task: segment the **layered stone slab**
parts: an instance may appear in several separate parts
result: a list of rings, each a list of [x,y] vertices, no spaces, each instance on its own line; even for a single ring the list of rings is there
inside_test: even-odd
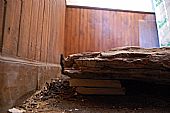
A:
[[[70,55],[65,59],[64,68],[64,73],[72,78],[82,78],[101,79],[130,79],[139,80],[152,81],[156,81],[164,83],[166,83],[170,82],[170,48],[157,48],[147,49],[136,47],[122,47],[118,48],[115,48],[108,51],[100,52],[93,52],[81,53]]]
[[[122,88],[120,81],[116,80],[101,80],[87,79],[70,79],[69,82],[71,87],[91,87],[92,86],[96,88],[96,87],[100,88],[100,87],[115,88]]]

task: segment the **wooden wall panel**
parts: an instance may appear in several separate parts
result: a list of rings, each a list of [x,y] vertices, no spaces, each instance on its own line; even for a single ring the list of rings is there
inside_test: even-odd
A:
[[[48,14],[50,14],[49,23],[49,36],[47,36],[52,38],[48,38],[47,54],[48,56],[47,55],[47,60],[48,62],[52,62],[53,60],[53,50],[55,49],[51,48],[55,46],[53,44],[54,38],[55,36],[56,38],[54,31],[54,30],[58,28],[56,28],[56,23],[54,23],[55,19],[56,14],[55,16],[56,11],[55,13],[55,8],[57,8],[57,6],[55,6],[55,4],[54,0],[50,1],[49,2],[49,3],[51,7],[49,9],[50,13]],[[58,15],[58,12],[57,13]]]
[[[65,20],[65,10],[66,6],[65,4],[65,0],[51,0],[52,15],[51,20],[51,27],[49,28],[51,28],[50,32],[51,30],[50,37],[51,37],[49,41],[48,54],[47,62],[59,63],[60,59],[60,55],[63,54],[64,54],[64,36]]]
[[[28,58],[30,59],[34,59],[35,61],[36,55],[35,57],[36,53],[36,50],[37,36],[38,20],[39,6],[40,8],[39,3],[41,1],[37,0],[32,0],[32,7],[30,21],[30,26],[29,37],[28,42],[29,40],[28,45]]]
[[[15,56],[17,55],[17,47],[19,34],[19,30],[21,10],[21,1],[19,0],[7,0],[6,17],[4,31],[4,37],[6,38],[3,38],[3,53],[6,54],[12,55]]]
[[[158,39],[159,41],[158,37],[158,33],[157,31],[155,25],[156,27],[156,21],[149,20],[147,21],[142,21],[142,19],[139,23],[139,32],[140,46],[146,48],[159,47],[159,43]],[[154,28],[155,26],[155,29],[152,28]]]
[[[80,24],[81,28],[80,26],[80,35],[81,35],[80,39],[80,43],[79,48],[80,46],[82,47],[78,49],[81,51],[85,51],[86,45],[85,44],[87,40],[85,40],[87,36],[88,35],[84,32],[87,32],[88,28],[87,30],[87,24],[84,23],[87,22],[88,16],[87,11],[85,10],[80,9],[81,11]],[[65,36],[67,34],[66,32]],[[68,34],[67,36],[69,36]],[[67,45],[66,43],[65,45]],[[66,13],[67,15],[67,12]]]
[[[45,4],[44,0],[39,0],[39,9],[38,16],[37,29],[37,33],[36,38],[37,36],[36,45],[36,53],[35,51],[36,56],[35,60],[40,60],[41,58],[41,50],[42,52],[41,48],[42,44],[42,39],[43,33],[42,35],[43,28],[43,24],[42,24],[44,20],[44,10]]]
[[[64,48],[64,38],[65,16],[65,8],[66,8],[64,0],[7,0],[7,9],[5,13],[6,14],[5,27],[5,32],[4,32],[2,53],[8,56],[18,57],[35,61],[39,61],[51,63],[59,63],[60,59],[60,54],[63,54]]]
[[[18,45],[19,46],[18,51],[18,56],[24,58],[28,58],[28,53],[29,47],[28,49],[29,41],[30,33],[31,21],[32,5],[32,0],[23,0],[22,7],[21,19],[20,28],[19,40]]]
[[[47,43],[48,31],[48,25],[49,17],[48,19],[49,15],[49,0],[45,0],[44,13],[43,28],[42,35],[42,39],[41,54],[41,61],[46,62],[47,56],[47,45],[48,41]]]
[[[4,24],[3,26],[4,14],[4,9],[5,7],[4,6],[5,4],[3,0],[0,0],[0,53],[2,50],[2,44],[3,38],[2,40],[3,34],[3,30]]]
[[[88,8],[78,7],[67,7],[66,12],[65,36],[65,56],[69,55],[70,54],[81,52],[92,51],[98,51],[107,50],[114,47],[127,46],[139,46],[139,21],[142,20],[154,20],[155,22],[155,15],[151,13],[147,13],[131,12],[109,10],[99,9]]]
[[[60,29],[58,30],[57,30],[55,35],[57,35],[55,36],[60,38],[54,38],[53,45],[54,45],[53,50],[54,48],[53,52],[53,56],[51,57],[53,57],[53,61],[57,63],[60,59],[60,55],[63,54],[64,54],[64,37],[65,33],[64,35],[65,25],[65,0],[56,0],[56,8],[55,10],[57,11],[57,15],[55,15],[59,18],[55,18],[54,22],[55,21],[57,22],[56,27],[56,29]]]

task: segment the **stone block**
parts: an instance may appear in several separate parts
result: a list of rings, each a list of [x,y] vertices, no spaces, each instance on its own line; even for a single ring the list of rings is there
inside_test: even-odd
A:
[[[18,59],[8,58],[1,56],[0,57],[0,113],[4,113],[5,112],[10,108],[15,105],[17,105],[24,101],[27,98],[35,91],[39,89],[44,85],[46,81],[49,81],[53,78],[55,78],[59,76],[60,72],[60,66],[58,65],[48,65],[45,63],[40,63],[27,61]]]

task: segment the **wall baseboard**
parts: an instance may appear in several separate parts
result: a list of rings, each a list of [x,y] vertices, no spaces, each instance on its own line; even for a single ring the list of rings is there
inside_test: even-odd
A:
[[[29,96],[28,94],[31,94],[35,91],[42,88],[46,82],[48,82],[53,78],[55,78],[60,77],[61,73],[61,69],[60,65],[56,64],[52,64],[37,62],[30,61],[18,59],[7,57],[0,55],[0,113],[3,112],[4,112],[14,105],[19,104]]]

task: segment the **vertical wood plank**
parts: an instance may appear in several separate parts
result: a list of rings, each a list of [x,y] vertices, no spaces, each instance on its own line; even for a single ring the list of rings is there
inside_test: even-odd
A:
[[[90,14],[90,9],[86,10],[84,10],[84,18],[86,18],[85,22],[87,23],[84,23],[85,27],[84,25],[85,29],[85,32],[84,30],[85,36],[83,43],[85,40],[84,49],[85,52],[90,50],[88,50],[89,45],[88,45],[90,41],[89,42],[90,36],[90,32],[89,27],[90,29],[90,24],[89,19],[91,15]]]
[[[41,48],[42,42],[41,44],[42,38],[42,32],[44,17],[44,0],[39,0],[39,7],[38,18],[37,27],[37,31],[36,38],[37,36],[36,47],[36,54],[35,52],[36,56],[35,60],[40,61],[41,52]]]
[[[48,27],[49,13],[49,0],[45,0],[44,15],[43,25],[42,38],[41,54],[41,60],[42,62],[46,62],[47,56],[47,45],[48,41],[47,43],[48,33]]]
[[[57,8],[56,1],[54,0],[51,1],[51,7],[52,9],[51,10],[52,14],[51,17],[52,15],[51,19],[51,23],[50,23],[52,28],[51,29],[50,38],[49,36],[50,40],[48,50],[50,53],[48,59],[49,62],[54,63],[56,59],[55,58],[55,57],[57,54],[55,50],[56,50],[55,47],[55,43],[56,43],[58,42],[54,40],[59,37],[56,37],[56,32],[57,26],[55,20],[57,17],[56,13],[57,14],[59,13],[55,11],[59,11],[55,9]]]
[[[61,38],[60,42],[61,46],[61,53],[64,54],[64,46],[65,44],[64,40],[65,34],[65,25],[64,27],[65,23],[65,19],[66,7],[66,1],[65,0],[63,1],[64,0],[60,0],[62,4],[61,7],[63,13],[62,14],[64,15],[61,16],[62,18],[61,33]]]
[[[65,54],[66,56],[73,53],[83,52],[94,51],[102,51],[107,50],[113,47],[128,46],[139,46],[139,40],[138,21],[141,19],[145,19],[154,20],[153,15],[155,14],[150,14],[133,12],[113,11],[106,10],[100,9],[86,8],[80,7],[82,8],[76,7],[67,7],[66,16],[66,21],[65,42]],[[77,38],[77,34],[79,34],[79,38]],[[77,30],[77,27],[79,27],[79,30]],[[148,17],[145,16],[147,15]],[[80,18],[79,20],[77,19]]]
[[[72,17],[72,13],[71,15],[72,10],[70,9],[68,9],[67,13],[66,17],[67,15],[66,19],[66,23],[67,23],[65,28],[66,28],[67,31],[64,33],[68,35],[65,36],[67,37],[65,43],[66,43],[65,46],[67,49],[65,51],[68,53],[66,55],[70,54],[71,50],[71,45],[72,31],[72,26],[71,28],[72,24],[72,21],[71,23]]]
[[[6,54],[10,56],[16,56],[17,54],[18,39],[19,33],[20,18],[21,8],[21,1],[19,0],[7,0],[6,16],[4,31],[3,48],[2,52],[4,53],[2,54]]]
[[[114,22],[114,12],[110,11],[109,13],[109,17],[112,17],[110,18],[109,19],[109,25],[110,23],[109,28],[110,32],[109,34],[110,40],[109,38],[110,43],[109,48],[113,48],[115,46],[114,43],[114,36],[115,38],[114,33],[114,26],[113,28]]]
[[[109,27],[110,29],[109,17],[110,19],[109,15],[109,11],[103,11],[102,22],[103,25],[101,26],[103,27],[102,31],[103,45],[103,49],[105,50],[109,49],[108,46],[109,46],[108,43],[110,43],[109,40],[110,36],[110,32]]]
[[[28,46],[29,44],[28,51],[28,58],[32,60],[35,60],[36,58],[36,48],[37,38],[38,24],[38,20],[39,6],[39,0],[32,0],[32,7],[31,18],[30,29],[29,36],[29,40],[28,44],[29,42]]]
[[[52,1],[54,0],[49,0],[48,5],[49,3],[49,5],[48,9],[49,7],[48,11],[49,10],[48,14],[49,12],[48,19],[48,25],[47,38],[46,36],[47,41],[46,39],[47,43],[46,41],[47,47],[46,58],[46,62],[49,62],[50,64],[52,55],[51,49],[52,47],[51,43],[53,36],[52,37],[53,34],[52,33],[54,25],[51,24],[52,20],[52,12],[53,14],[52,10],[53,6]]]
[[[72,48],[72,44],[71,46],[72,42],[72,37],[73,39],[72,34],[72,22],[73,24],[72,20],[73,22],[72,17],[73,16],[71,12],[70,17],[70,26],[71,26],[69,30],[69,38],[68,36],[69,44],[68,42],[69,46],[69,54],[73,53]],[[72,13],[72,9],[70,9],[71,11]]]
[[[61,3],[60,5],[61,1],[62,0],[58,0],[57,2],[56,0],[56,7],[55,8],[56,12],[54,12],[56,17],[58,20],[56,22],[56,27],[57,31],[56,29],[56,35],[54,43],[55,43],[54,46],[55,44],[54,49],[54,54],[55,52],[54,56],[54,60],[58,62],[59,60],[59,55],[60,57],[59,52],[61,47],[60,46],[61,39],[60,41],[61,37],[59,36],[61,35],[60,30],[61,22],[60,24],[61,20],[61,12],[60,11],[61,7]]]
[[[95,51],[99,51],[100,42],[99,38],[100,36],[99,35],[100,29],[99,31],[100,19],[98,17],[98,13],[97,12],[99,11],[95,10],[94,11],[94,16],[95,20],[94,18],[95,22],[95,25],[94,23],[95,27],[94,29],[95,29],[94,39],[95,37],[95,43],[94,41],[95,45]]]
[[[53,47],[54,49],[52,54],[53,56],[54,61],[52,62],[56,63],[60,63],[60,55],[63,54],[64,50],[64,35],[65,19],[65,10],[66,6],[65,5],[65,1],[61,0],[55,0],[56,4],[55,11],[57,12],[56,15],[55,21],[56,23],[56,37],[54,37],[54,47]]]
[[[80,9],[80,14],[79,12],[80,18],[80,22],[79,29],[80,27],[79,34],[79,42],[80,40],[79,45],[79,51],[82,51],[83,53],[84,49],[84,45],[82,45],[86,43],[83,43],[83,39],[85,42],[84,38],[84,34],[85,36],[84,31],[84,23],[85,19],[84,15],[84,11],[81,7]],[[67,35],[66,33],[65,35]],[[67,19],[67,16],[66,17]]]
[[[133,18],[132,16],[133,20],[134,21],[131,21],[135,23],[133,27],[134,27],[133,30],[134,28],[134,33],[135,35],[133,37],[131,43],[132,41],[131,45],[134,46],[139,46],[139,21],[141,19],[143,19],[143,14],[139,15],[141,14],[133,14]],[[136,38],[137,36],[138,38]],[[135,38],[135,36],[136,36],[136,37]]]
[[[152,48],[159,47],[159,41],[157,31],[156,25],[156,21],[146,20],[142,20],[140,21],[139,22],[139,31],[140,43],[140,47],[148,48]]]
[[[125,17],[126,19],[127,17],[127,13],[125,13],[121,12],[121,17],[120,15],[121,19],[120,21],[122,21],[120,25],[121,25],[121,36],[119,37],[121,37],[120,41],[121,39],[121,44],[119,45],[124,46],[126,46],[126,37],[129,38],[128,36],[129,32],[125,32],[130,30],[128,29],[126,29],[126,25],[127,25]],[[125,33],[126,35],[127,36],[124,35]]]
[[[76,8],[72,8],[71,10],[72,10],[71,16],[72,22],[71,20],[72,24],[71,22],[72,27],[71,32],[70,34],[72,34],[69,36],[74,37],[74,38],[71,38],[70,41],[71,42],[73,43],[70,43],[70,47],[72,55],[74,53],[75,53],[75,27],[77,23],[76,23],[75,19],[77,18],[76,15]]]
[[[116,25],[114,26],[115,28],[115,37],[116,35],[115,40],[116,47],[119,47],[119,31],[120,33],[119,29],[119,25],[120,27],[119,22],[119,12],[117,10],[115,13],[115,18],[116,16],[115,20],[114,20]]]
[[[135,14],[131,13],[130,15],[131,25],[130,24],[131,30],[130,28],[131,36],[130,34],[131,41],[130,39],[131,43],[130,45],[133,46],[137,46],[138,44],[137,45],[138,41],[138,40],[135,38],[139,36],[136,35],[138,34],[138,30],[136,29],[138,29],[137,25],[131,23],[135,23],[138,24],[138,21]],[[133,33],[133,34],[132,35],[132,33]]]
[[[116,37],[117,39],[116,32],[116,26],[115,26],[117,22],[116,21],[116,12],[112,12],[112,19],[113,23],[111,27],[112,27],[112,39],[113,43],[112,44],[113,46],[111,47],[116,47],[117,46],[116,43]]]
[[[123,41],[125,47],[126,46],[130,46],[131,42],[131,36],[129,36],[133,33],[131,32],[133,28],[134,27],[131,27],[130,19],[131,15],[132,14],[128,12],[128,13],[123,16],[123,23],[124,31],[122,36],[124,39],[124,43]],[[126,19],[127,16],[128,19]],[[128,15],[129,15],[129,16],[128,17]],[[130,29],[129,30],[129,28],[130,28]],[[129,39],[130,39],[130,40],[129,41]]]
[[[87,41],[86,46],[87,44],[86,49],[87,51],[91,51],[91,40],[92,36],[91,38],[92,30],[91,32],[92,28],[92,13],[90,9],[87,10],[88,15],[87,22],[88,20],[87,26],[88,24],[87,29]]]
[[[91,31],[90,38],[90,51],[95,51],[96,50],[95,45],[97,39],[95,37],[95,25],[96,21],[95,18],[95,10],[91,10],[91,20],[90,18],[91,22],[91,29],[90,33]],[[91,49],[92,48],[94,49]]]
[[[79,44],[79,31],[80,33],[79,29],[80,31],[79,26],[79,17],[80,19],[79,14],[79,10],[75,10],[76,14],[75,22],[76,20],[75,29],[75,44],[74,48],[75,52],[73,53],[78,53],[79,52],[78,49],[79,47],[80,49]]]
[[[4,22],[4,15],[5,17],[4,12],[4,6],[5,4],[3,0],[0,0],[0,52],[2,52],[3,36]]]
[[[68,55],[69,50],[68,46],[69,46],[68,38],[69,34],[69,29],[70,29],[72,28],[68,26],[70,25],[68,21],[70,18],[70,16],[69,11],[70,11],[68,7],[66,10],[66,15],[67,19],[66,17],[65,30],[65,34],[64,43],[65,41],[64,48],[64,55]]]
[[[32,0],[23,0],[22,9],[21,19],[20,28],[19,43],[18,52],[18,56],[24,58],[28,58],[28,54],[29,46],[28,48],[29,42],[29,36],[30,32],[31,20],[32,4]]]
[[[99,27],[98,25],[99,29],[98,27],[99,33],[98,31],[99,35],[99,39],[98,37],[99,43],[99,51],[103,50],[103,42],[102,37],[103,39],[102,34],[103,27],[101,26],[103,26],[102,19],[102,13],[101,9],[98,13],[99,17]]]

